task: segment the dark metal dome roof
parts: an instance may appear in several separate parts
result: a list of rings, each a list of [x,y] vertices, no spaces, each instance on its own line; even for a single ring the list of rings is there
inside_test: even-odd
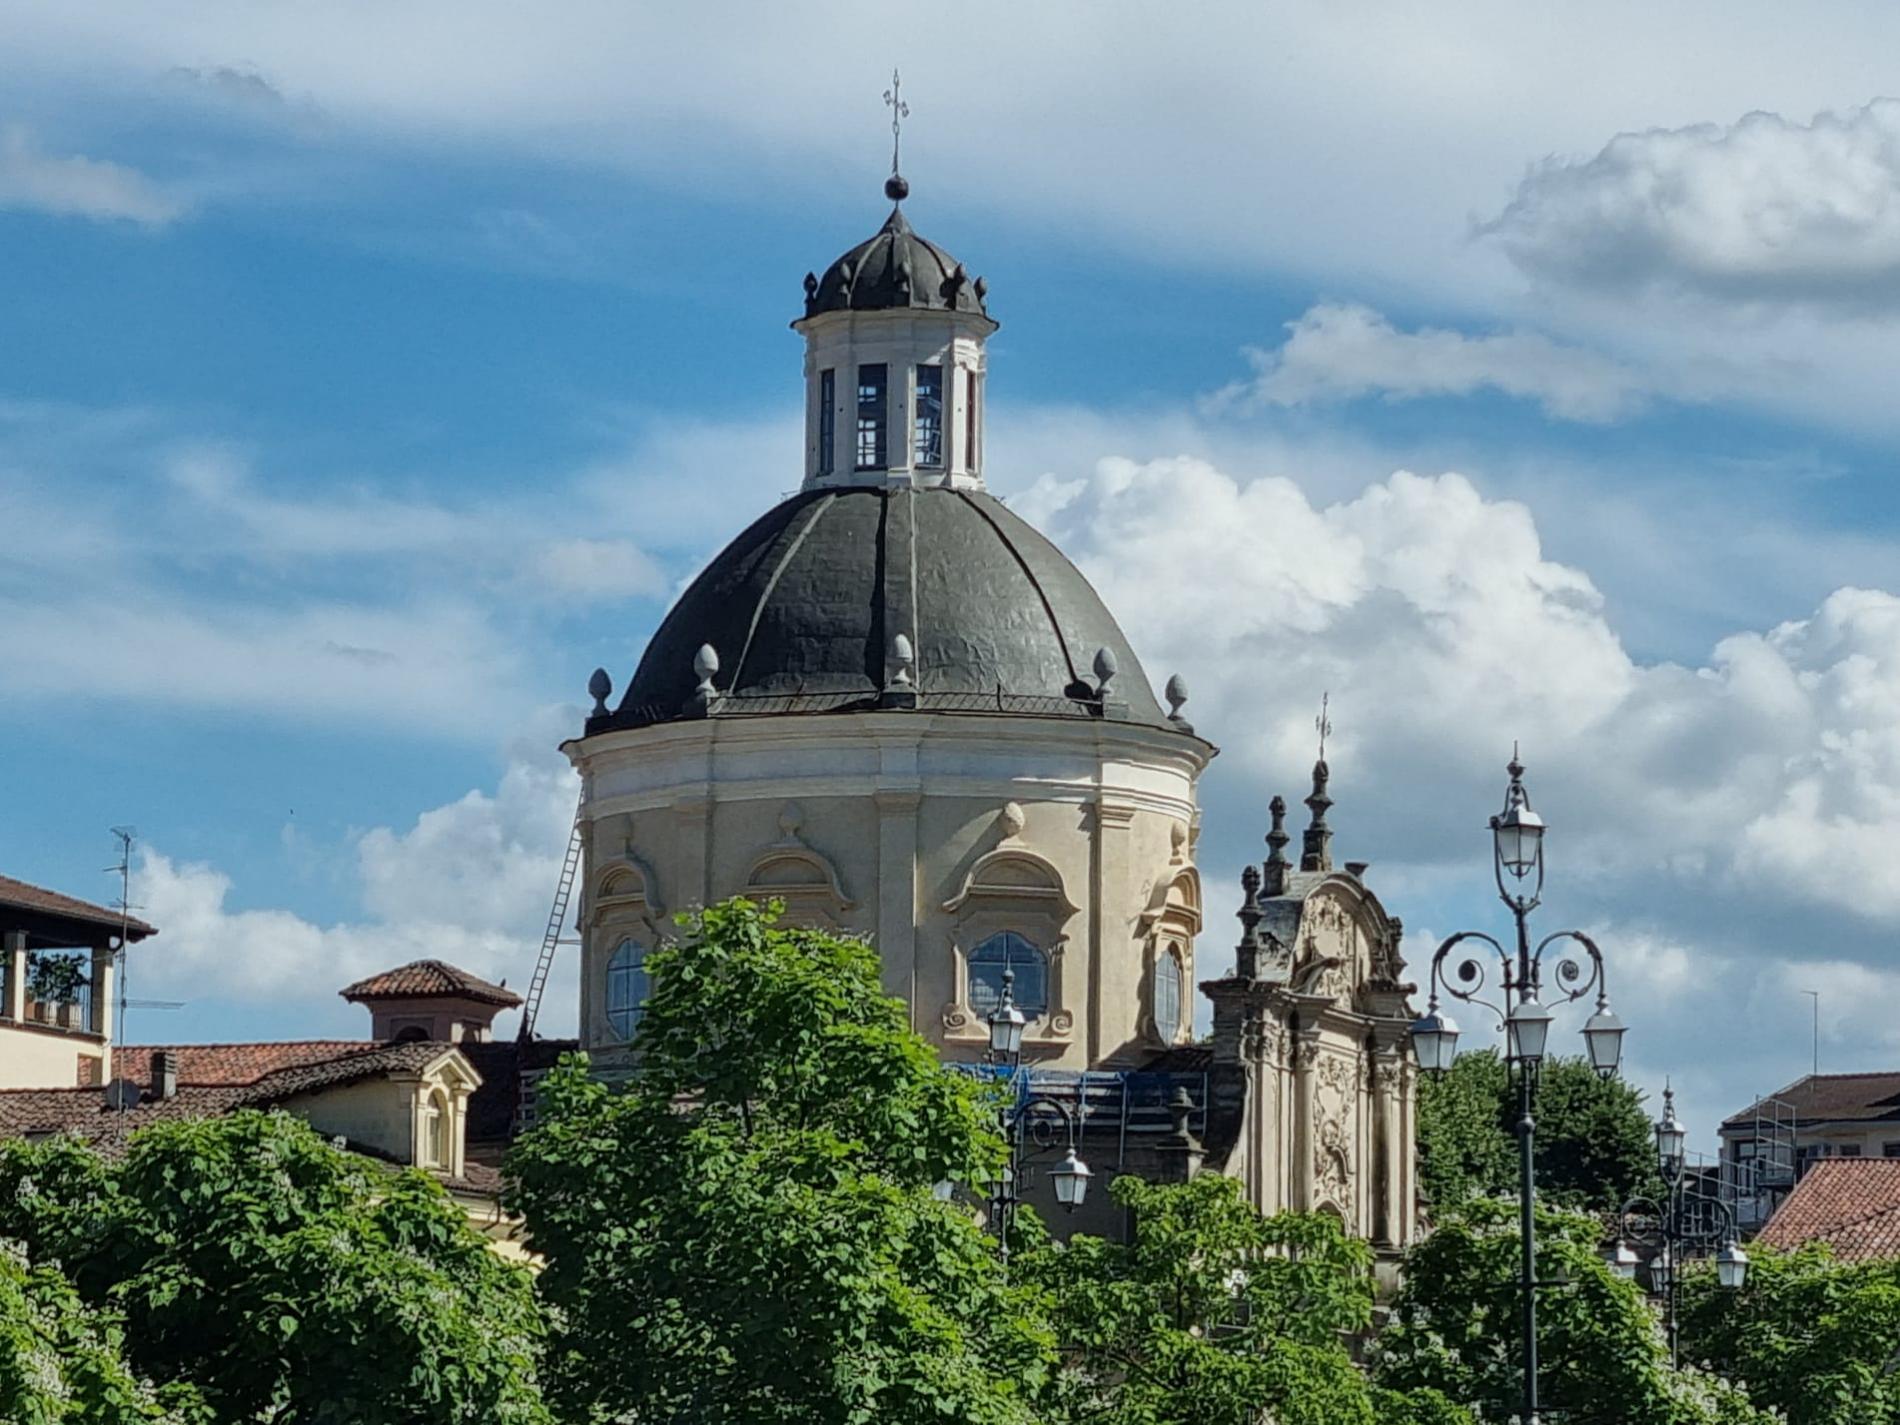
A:
[[[782,502],[735,539],[687,589],[656,632],[617,709],[589,719],[588,733],[705,716],[838,712],[913,705],[929,710],[1093,717],[1189,730],[1161,710],[1122,631],[1085,578],[1046,538],[988,494],[942,487],[847,487],[803,492]],[[694,657],[707,644],[719,658],[710,707],[702,694]],[[899,667],[898,635],[908,639],[913,661]],[[1098,690],[1104,670],[1112,674],[1106,696]]]
[[[912,230],[899,205],[894,206],[889,218],[876,234],[838,258],[820,278],[806,275],[806,317],[842,310],[866,311],[910,308],[970,312],[986,316],[986,287],[981,278],[971,279],[961,262]]]

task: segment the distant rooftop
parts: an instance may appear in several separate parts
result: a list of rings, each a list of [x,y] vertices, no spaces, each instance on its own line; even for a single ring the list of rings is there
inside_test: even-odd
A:
[[[1750,1129],[1757,1117],[1774,1118],[1776,1102],[1792,1109],[1800,1126],[1830,1122],[1900,1120],[1900,1071],[1868,1073],[1811,1075],[1794,1082],[1725,1120],[1722,1129]]]
[[[1826,1158],[1814,1162],[1757,1238],[1763,1246],[1787,1250],[1814,1243],[1827,1245],[1838,1259],[1850,1262],[1900,1257],[1900,1160],[1873,1158]]]
[[[520,996],[503,986],[494,984],[448,963],[434,959],[422,959],[357,981],[339,992],[346,1000],[357,1001],[377,999],[445,997],[472,999],[509,1008],[517,1007],[523,1002]]]
[[[123,926],[131,942],[156,934],[156,927],[112,908],[95,904],[12,878],[0,875],[0,925],[27,931],[30,948],[49,948],[92,943],[100,930],[115,932]]]

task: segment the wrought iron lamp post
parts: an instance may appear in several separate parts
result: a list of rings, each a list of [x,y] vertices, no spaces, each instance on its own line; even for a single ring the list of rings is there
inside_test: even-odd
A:
[[[1008,1148],[1008,1161],[1001,1175],[992,1185],[988,1203],[990,1223],[997,1236],[1002,1260],[1008,1262],[1010,1229],[1020,1197],[1026,1162],[1035,1153],[1066,1143],[1066,1155],[1049,1173],[1057,1203],[1070,1213],[1085,1201],[1091,1172],[1077,1152],[1077,1119],[1069,1106],[1046,1094],[1024,1094],[1018,1077],[1026,1018],[1013,1001],[1013,972],[1005,968],[1001,999],[988,1017],[990,1046],[987,1058],[1016,1093],[1001,1113],[1001,1126]]]
[[[1650,1294],[1660,1300],[1672,1364],[1679,1364],[1679,1303],[1682,1270],[1689,1250],[1722,1243],[1714,1255],[1719,1286],[1738,1291],[1745,1283],[1749,1258],[1739,1244],[1735,1215],[1728,1203],[1688,1185],[1685,1152],[1686,1132],[1676,1115],[1672,1090],[1665,1087],[1663,1115],[1654,1126],[1659,1168],[1666,1188],[1662,1203],[1643,1196],[1633,1197],[1619,1210],[1619,1237],[1604,1255],[1612,1270],[1626,1279],[1635,1279],[1644,1254],[1649,1252]]]
[[[1460,1028],[1440,1007],[1440,993],[1495,1013],[1506,1033],[1506,1063],[1518,1095],[1522,1388],[1521,1425],[1539,1425],[1536,1326],[1536,1275],[1533,1094],[1554,1014],[1540,997],[1545,991],[1545,958],[1550,952],[1550,992],[1556,1004],[1572,1002],[1595,990],[1596,1010],[1583,1028],[1587,1057],[1598,1074],[1607,1078],[1617,1073],[1625,1027],[1609,1007],[1603,959],[1595,943],[1583,932],[1563,929],[1531,945],[1528,918],[1541,899],[1545,875],[1543,840],[1547,825],[1532,808],[1522,778],[1524,770],[1514,748],[1504,809],[1491,820],[1496,888],[1515,920],[1515,949],[1480,931],[1460,931],[1442,942],[1431,961],[1430,1001],[1426,1012],[1410,1030],[1419,1063],[1427,1072],[1440,1073],[1452,1067]],[[1494,954],[1500,974],[1501,1003],[1484,997]]]

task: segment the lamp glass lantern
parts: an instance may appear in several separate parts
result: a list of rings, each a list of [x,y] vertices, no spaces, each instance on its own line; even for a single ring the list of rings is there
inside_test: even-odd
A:
[[[1604,1253],[1606,1263],[1615,1275],[1626,1280],[1635,1280],[1639,1265],[1639,1257],[1626,1241],[1619,1240]]]
[[[1001,1057],[1011,1058],[1020,1053],[1027,1019],[1013,1001],[1013,972],[1005,968],[1001,994],[997,1005],[988,1017],[991,1051]]]
[[[1618,1072],[1626,1026],[1605,1004],[1586,1023],[1583,1030],[1587,1055],[1592,1067],[1601,1078],[1613,1078]]]
[[[1456,1053],[1459,1029],[1451,1017],[1440,1012],[1435,1003],[1411,1027],[1411,1035],[1420,1068],[1428,1072],[1439,1073],[1451,1069]]]
[[[1541,853],[1541,842],[1547,827],[1540,816],[1513,796],[1503,813],[1492,819],[1495,851],[1500,866],[1516,879],[1524,879],[1536,869]]]
[[[1546,1049],[1552,1013],[1536,999],[1534,994],[1527,994],[1512,1009],[1506,1020],[1507,1052],[1512,1059],[1533,1065],[1541,1061]]]
[[[1050,1173],[1057,1202],[1066,1210],[1072,1211],[1083,1203],[1086,1197],[1091,1171],[1071,1147],[1064,1159]]]
[[[1749,1261],[1748,1254],[1732,1239],[1717,1253],[1716,1260],[1718,1283],[1725,1290],[1740,1290],[1745,1284]]]
[[[1663,1116],[1653,1125],[1659,1166],[1665,1178],[1672,1181],[1681,1173],[1685,1156],[1686,1130],[1676,1116],[1673,1101],[1673,1091],[1666,1089]]]

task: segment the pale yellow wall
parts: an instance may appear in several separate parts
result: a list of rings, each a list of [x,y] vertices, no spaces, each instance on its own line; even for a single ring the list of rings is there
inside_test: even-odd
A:
[[[910,1004],[914,1026],[955,1057],[980,1053],[986,1030],[960,1015],[958,941],[974,939],[984,897],[950,911],[979,858],[1000,847],[1015,846],[1049,863],[1071,912],[1023,928],[1048,949],[1060,935],[1060,1005],[1071,1022],[1032,1026],[1028,1044],[1037,1062],[1079,1068],[1119,1055],[1139,1056],[1166,1042],[1151,1022],[1152,951],[1142,920],[1156,891],[1190,865],[1195,776],[1206,747],[1174,734],[1027,719],[956,719],[894,714],[722,725],[717,720],[607,735],[568,745],[587,782],[591,827],[582,882],[592,892],[615,867],[637,863],[651,894],[638,908],[583,901],[582,1035],[603,1064],[621,1057],[605,1016],[606,961],[625,934],[647,942],[671,932],[674,913],[743,892],[759,858],[794,844],[829,864],[844,903],[825,896],[795,907],[793,915],[865,936],[879,946],[887,989]],[[1192,935],[1175,927],[1185,951],[1182,1028],[1190,1023],[1195,980]],[[1012,833],[1003,820],[1005,806],[1019,808],[1023,825]]]
[[[0,1089],[27,1088],[70,1088],[80,1084],[79,1059],[84,1058],[96,1064],[103,1063],[105,1048],[99,1042],[61,1031],[0,1023]]]
[[[313,1129],[326,1136],[340,1136],[402,1163],[414,1163],[414,1082],[378,1078],[327,1088],[285,1100],[280,1107],[308,1122]]]

